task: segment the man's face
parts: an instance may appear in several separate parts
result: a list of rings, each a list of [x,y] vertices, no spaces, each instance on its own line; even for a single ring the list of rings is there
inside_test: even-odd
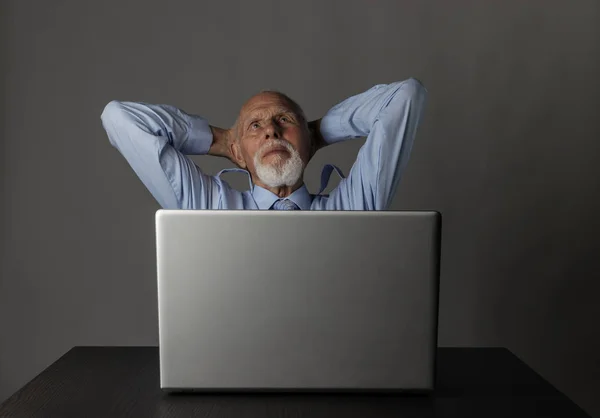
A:
[[[247,169],[254,178],[271,187],[291,186],[297,183],[302,177],[303,171],[310,158],[310,136],[306,123],[285,98],[275,93],[261,93],[251,98],[242,108],[237,122],[238,148],[234,151],[236,160],[240,166]]]

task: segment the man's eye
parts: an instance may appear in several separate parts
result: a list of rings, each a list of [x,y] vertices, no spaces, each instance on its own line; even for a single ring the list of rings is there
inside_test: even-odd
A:
[[[261,126],[258,124],[260,123],[255,123],[257,122],[251,124],[251,128],[256,129]]]
[[[288,122],[291,121],[287,118],[289,117],[284,116],[280,118],[280,121],[284,122]]]

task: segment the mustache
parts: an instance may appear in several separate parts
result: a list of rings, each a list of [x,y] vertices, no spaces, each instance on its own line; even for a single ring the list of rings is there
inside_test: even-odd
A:
[[[275,139],[265,144],[260,148],[258,153],[261,158],[268,153],[274,150],[280,149],[284,149],[291,154],[296,151],[292,144],[284,140]]]

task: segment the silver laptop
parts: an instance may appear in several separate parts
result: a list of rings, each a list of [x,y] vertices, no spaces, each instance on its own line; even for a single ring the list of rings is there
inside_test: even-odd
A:
[[[317,211],[159,210],[156,215],[160,370],[160,387],[168,391],[211,391],[246,390],[274,391],[371,390],[420,392],[434,389],[437,337],[441,225],[441,214],[431,211]]]

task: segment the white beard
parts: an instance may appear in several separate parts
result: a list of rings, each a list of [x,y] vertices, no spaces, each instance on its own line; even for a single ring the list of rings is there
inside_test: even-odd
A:
[[[266,185],[270,187],[291,186],[295,185],[301,177],[304,168],[304,164],[297,150],[294,149],[291,144],[284,140],[273,140],[260,148],[256,153],[254,159],[254,163],[257,177]],[[263,164],[261,160],[263,155],[275,145],[282,146],[286,148],[290,154],[290,157],[279,154],[273,155],[271,164]]]

